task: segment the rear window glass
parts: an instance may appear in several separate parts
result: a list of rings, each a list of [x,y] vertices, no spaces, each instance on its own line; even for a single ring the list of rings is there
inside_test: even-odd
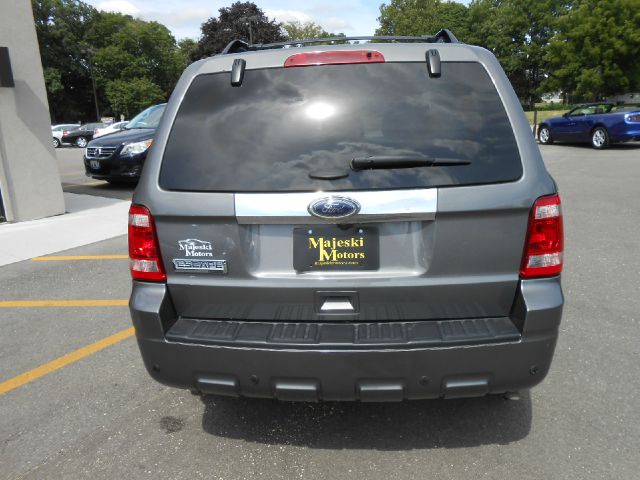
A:
[[[229,72],[201,75],[194,79],[180,107],[166,145],[160,177],[161,188],[172,190],[235,192],[388,189],[482,184],[516,180],[522,175],[522,165],[513,132],[501,101],[485,69],[479,63],[443,62],[441,78],[429,78],[426,63],[386,63],[247,70],[241,87],[231,87]],[[368,156],[445,158],[467,160],[470,165],[353,171],[349,167],[352,158]],[[330,180],[310,178],[310,174],[329,171],[349,173],[347,177]]]

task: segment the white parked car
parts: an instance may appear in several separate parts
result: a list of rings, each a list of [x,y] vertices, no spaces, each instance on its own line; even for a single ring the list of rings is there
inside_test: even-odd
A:
[[[123,130],[129,121],[120,121],[122,122],[117,122],[110,125],[106,127],[100,128],[96,128],[94,132],[94,139],[105,135]]]
[[[58,148],[62,143],[61,139],[63,135],[74,129],[78,128],[81,124],[58,124],[51,127],[52,131],[53,143],[54,148]]]

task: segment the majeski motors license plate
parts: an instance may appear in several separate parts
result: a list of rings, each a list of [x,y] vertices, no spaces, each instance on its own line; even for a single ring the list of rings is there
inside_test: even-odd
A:
[[[375,270],[379,268],[379,237],[377,228],[367,227],[351,227],[344,229],[334,226],[311,226],[303,228],[295,228],[293,232],[293,259],[294,269],[300,272],[309,271],[363,270]]]
[[[100,162],[96,160],[91,160],[90,163],[91,168],[94,169],[100,169]]]

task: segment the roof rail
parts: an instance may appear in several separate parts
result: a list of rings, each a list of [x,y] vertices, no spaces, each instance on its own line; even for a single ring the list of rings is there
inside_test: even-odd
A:
[[[408,36],[362,36],[340,37],[318,38],[304,39],[273,43],[265,44],[249,44],[242,40],[232,40],[220,54],[226,54],[237,53],[247,51],[253,51],[282,48],[287,47],[296,47],[318,43],[327,43],[355,41],[374,41],[397,42],[449,43],[461,43],[449,29],[442,29],[434,35]]]
[[[221,53],[222,54],[226,54],[237,53],[247,51],[251,49],[249,44],[243,40],[235,39],[228,43]]]

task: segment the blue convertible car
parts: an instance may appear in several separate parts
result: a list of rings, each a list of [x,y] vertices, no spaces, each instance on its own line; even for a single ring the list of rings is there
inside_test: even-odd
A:
[[[538,131],[538,138],[541,144],[550,144],[556,141],[579,143],[590,143],[595,149],[602,149],[612,143],[636,140],[640,140],[640,109],[633,110],[629,109],[620,110],[614,109],[614,105],[610,103],[591,103],[578,106],[561,117],[550,118],[540,123]]]

